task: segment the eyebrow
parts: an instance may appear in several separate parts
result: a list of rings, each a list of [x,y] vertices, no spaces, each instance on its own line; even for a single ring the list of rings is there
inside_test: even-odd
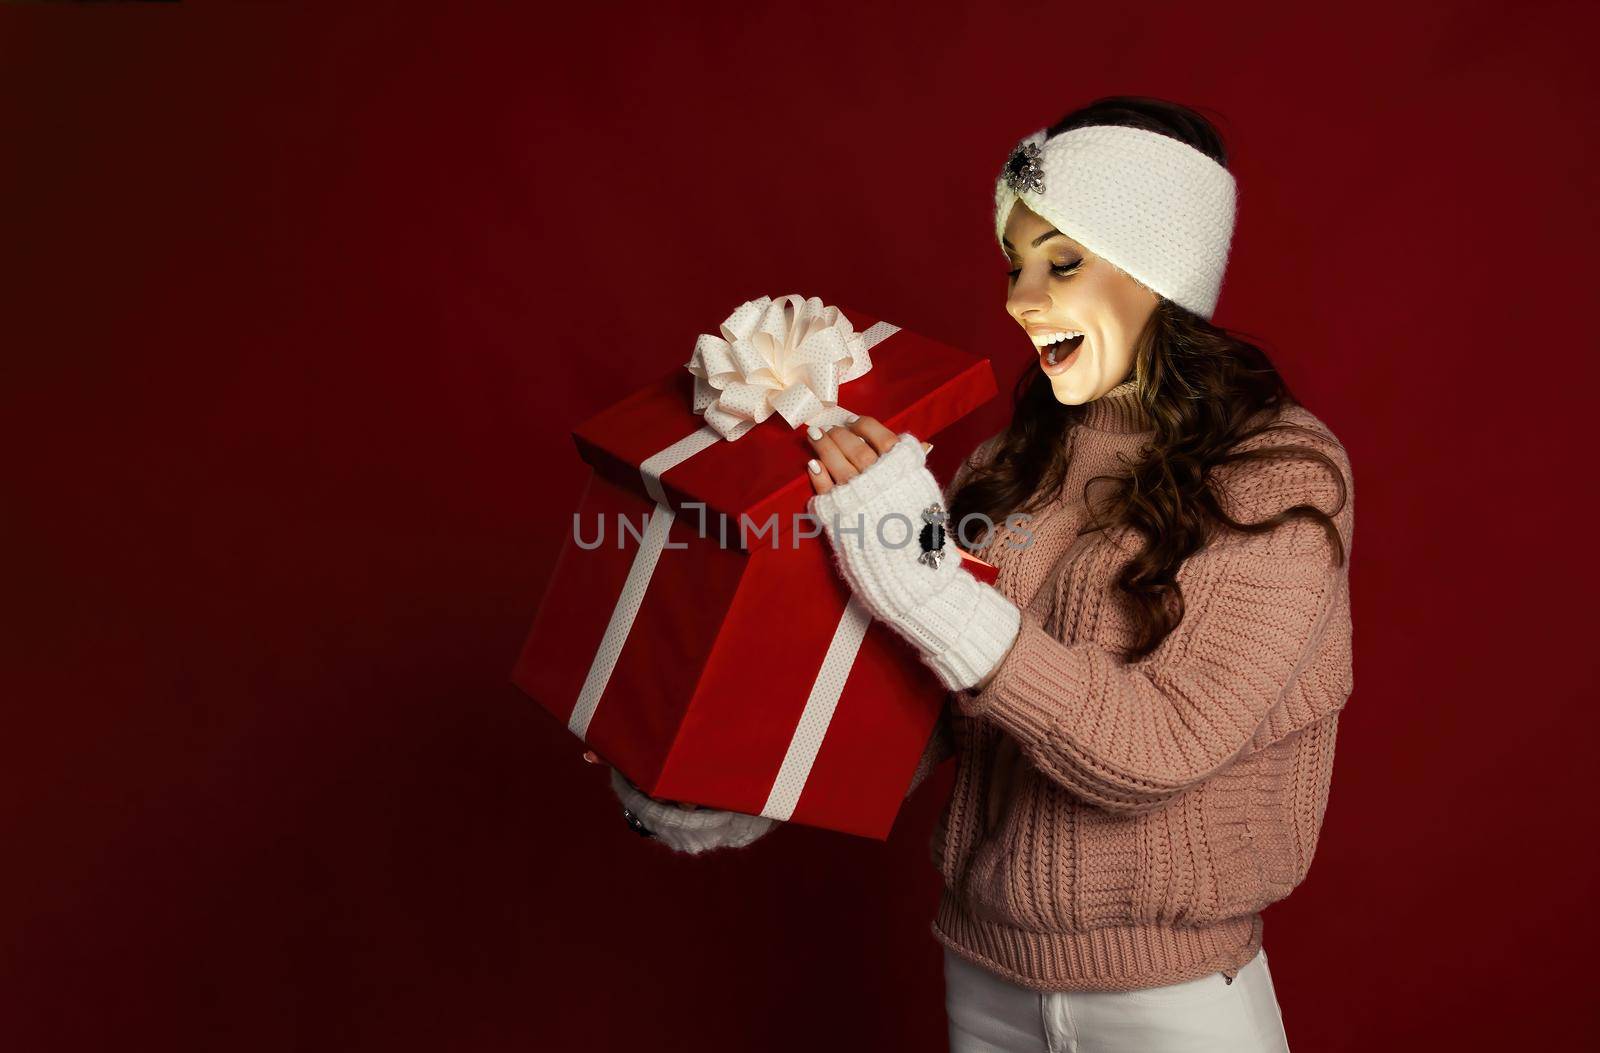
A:
[[[1046,240],[1052,237],[1059,236],[1064,236],[1059,230],[1051,229],[1038,237],[1031,242],[1031,247],[1038,247]],[[1008,239],[1002,236],[1002,243],[1008,249],[1014,250],[1014,247]]]

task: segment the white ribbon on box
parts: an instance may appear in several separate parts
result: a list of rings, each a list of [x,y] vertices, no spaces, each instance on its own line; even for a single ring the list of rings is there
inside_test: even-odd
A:
[[[839,387],[871,370],[870,349],[899,330],[895,324],[879,321],[860,334],[837,308],[825,306],[821,300],[792,294],[774,299],[765,296],[740,305],[721,325],[720,336],[701,334],[686,368],[696,377],[693,407],[707,424],[641,462],[641,477],[654,505],[641,542],[569,720],[569,730],[584,738],[639,610],[675,516],[660,481],[665,472],[719,441],[735,441],[774,413],[792,428],[810,425],[828,427],[846,422],[853,414],[837,404]],[[841,615],[761,815],[786,822],[792,816],[872,616],[852,594]]]

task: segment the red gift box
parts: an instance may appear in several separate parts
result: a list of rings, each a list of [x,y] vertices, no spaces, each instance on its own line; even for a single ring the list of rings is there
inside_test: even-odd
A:
[[[680,369],[582,423],[572,435],[592,473],[512,679],[647,794],[886,840],[943,703],[946,691],[903,640],[867,614],[834,569],[830,545],[804,511],[812,490],[804,466],[812,452],[803,432],[779,415],[724,438],[695,413],[696,377]],[[837,407],[877,418],[892,430],[929,439],[997,393],[989,362],[846,307],[838,310],[870,348],[871,368],[837,387]],[[984,580],[993,581],[993,569],[961,552],[949,543]]]

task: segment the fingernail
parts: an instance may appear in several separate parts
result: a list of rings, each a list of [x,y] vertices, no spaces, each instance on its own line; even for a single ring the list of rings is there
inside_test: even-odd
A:
[[[927,453],[932,451],[933,445],[932,443],[924,442],[923,444],[924,452]]]
[[[814,441],[818,440],[823,436],[821,431],[816,425],[810,425],[807,429],[807,434],[810,439]]]
[[[859,419],[859,415],[850,415],[847,419],[846,423],[854,423]]]
[[[821,473],[822,467],[820,463],[817,459],[813,458],[808,461],[808,469],[813,475]]]

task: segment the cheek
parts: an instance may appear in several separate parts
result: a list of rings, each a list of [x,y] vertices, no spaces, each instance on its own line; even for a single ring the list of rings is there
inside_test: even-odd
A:
[[[1109,376],[1114,374],[1120,376],[1131,368],[1133,357],[1132,343],[1134,332],[1128,329],[1126,316],[1101,309],[1088,320],[1089,331],[1093,336],[1094,372]]]
[[[1092,316],[1088,320],[1100,338],[1102,353],[1114,357],[1131,357],[1133,340],[1141,329],[1153,305],[1147,303],[1136,285],[1131,280],[1119,275],[1101,276],[1092,292],[1094,296]]]

